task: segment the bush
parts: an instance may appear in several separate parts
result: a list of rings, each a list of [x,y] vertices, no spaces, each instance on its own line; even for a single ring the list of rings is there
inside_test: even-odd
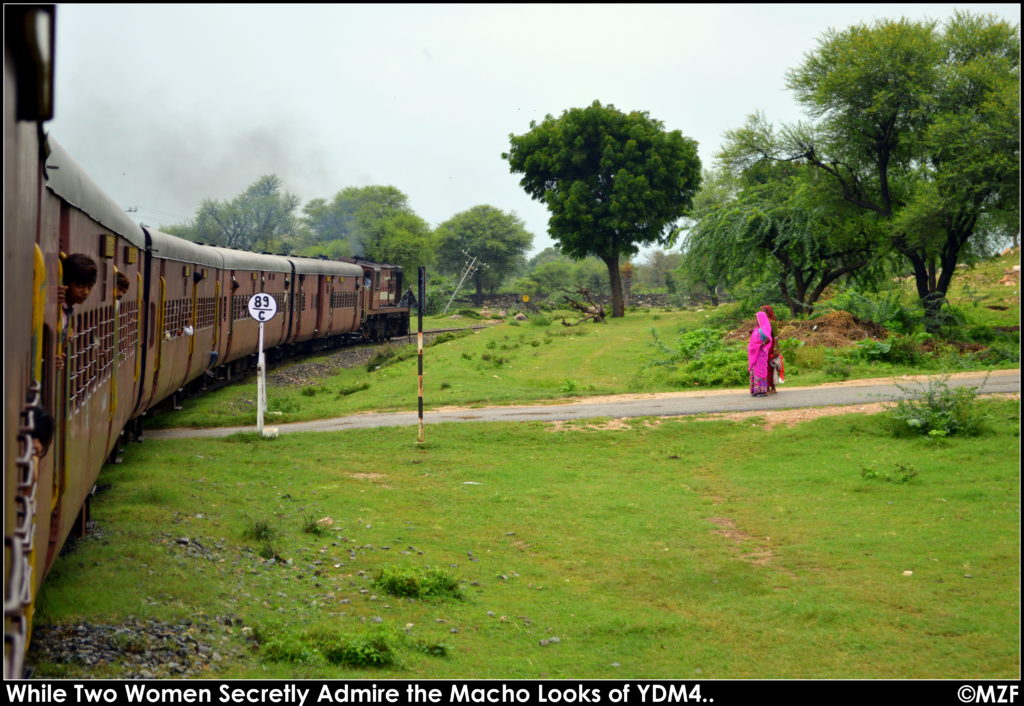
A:
[[[324,660],[323,656],[316,650],[298,639],[290,636],[276,636],[269,639],[261,645],[260,651],[264,659],[273,662],[280,662],[293,664],[308,665],[322,664]]]
[[[748,366],[746,349],[742,345],[728,344],[723,341],[724,331],[713,328],[701,328],[682,332],[675,350],[664,344],[655,329],[651,329],[654,347],[666,357],[650,361],[646,367],[682,365],[674,379],[677,384],[687,386],[743,385],[748,382]]]
[[[462,598],[462,593],[457,580],[449,574],[441,570],[432,568],[422,569],[411,567],[398,567],[389,565],[378,570],[371,584],[378,589],[395,596],[414,598]]]
[[[827,350],[824,355],[824,364],[822,368],[823,372],[830,377],[836,377],[846,381],[852,374],[852,366],[843,356]]]
[[[388,637],[382,633],[369,635],[349,636],[337,635],[330,633],[320,633],[312,637],[316,648],[330,664],[352,667],[385,667],[394,665],[398,660]]]
[[[920,342],[918,337],[901,335],[897,334],[883,341],[875,341],[866,339],[858,343],[856,351],[859,357],[868,362],[885,362],[897,364],[913,365],[921,361]]]
[[[1020,363],[1020,344],[1018,339],[1016,342],[1004,340],[997,340],[986,350],[981,353],[979,357],[985,364],[1016,363]]]
[[[915,330],[921,319],[918,309],[912,305],[905,305],[902,300],[904,296],[897,290],[867,295],[851,290],[847,290],[840,293],[822,306],[822,310],[840,310],[845,311],[860,319],[880,324],[890,331],[908,334]]]
[[[680,355],[683,360],[694,360],[709,352],[722,349],[724,332],[718,329],[710,328],[700,328],[685,332],[680,336],[678,346]]]
[[[749,380],[747,353],[745,349],[733,346],[728,348],[724,346],[685,364],[676,379],[679,384],[690,386],[709,386],[718,385],[739,386],[747,384]]]
[[[923,390],[924,394],[921,398],[902,400],[889,409],[898,431],[924,435],[934,438],[958,435],[974,436],[980,433],[985,416],[976,403],[977,389],[970,387],[951,388],[947,385],[948,375],[929,381]],[[912,390],[898,386],[904,393],[913,394]]]

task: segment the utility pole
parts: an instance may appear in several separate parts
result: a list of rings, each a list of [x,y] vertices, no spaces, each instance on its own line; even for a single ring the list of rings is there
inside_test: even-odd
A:
[[[451,304],[467,277],[483,267],[487,267],[486,263],[481,262],[474,256],[463,250],[463,253],[468,259],[462,271],[461,277],[442,314],[446,314],[449,309]]]

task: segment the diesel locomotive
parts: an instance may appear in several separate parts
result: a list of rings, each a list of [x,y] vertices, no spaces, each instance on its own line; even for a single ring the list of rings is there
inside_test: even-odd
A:
[[[353,340],[382,340],[409,333],[409,308],[402,305],[402,268],[358,259],[328,260],[249,252],[194,243],[136,223],[86,175],[61,146],[43,131],[43,123],[52,117],[54,12],[53,6],[9,5],[5,7],[4,110],[4,678],[20,678],[30,633],[34,599],[60,548],[87,522],[88,502],[101,468],[125,440],[140,432],[142,416],[154,406],[215,380],[225,380],[254,367],[259,325],[249,314],[246,303],[258,292],[276,299],[277,315],[264,325],[264,349],[277,358]],[[89,295],[65,322],[59,297],[63,258],[72,253],[86,254],[97,264],[97,279]],[[52,442],[42,458],[32,452],[44,409],[53,420]],[[128,278],[128,292],[117,300],[114,285],[120,273]]]

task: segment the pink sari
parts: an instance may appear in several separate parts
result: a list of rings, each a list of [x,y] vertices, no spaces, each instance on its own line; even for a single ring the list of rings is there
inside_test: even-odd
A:
[[[750,374],[751,394],[759,394],[766,393],[768,388],[768,359],[772,344],[772,333],[771,324],[765,312],[759,311],[757,315],[758,327],[753,330],[750,336],[748,344],[748,367]]]

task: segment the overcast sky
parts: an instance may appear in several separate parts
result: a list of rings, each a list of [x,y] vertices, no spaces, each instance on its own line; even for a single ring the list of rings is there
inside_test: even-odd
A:
[[[550,245],[545,206],[528,198],[500,155],[509,148],[508,135],[527,132],[530,122],[599,100],[626,112],[639,109],[697,141],[704,167],[711,167],[725,131],[741,126],[748,115],[760,109],[776,125],[804,117],[784,84],[786,71],[797,66],[827,29],[897,17],[945,20],[957,9],[991,13],[1019,23],[1017,4],[413,5],[57,5],[56,114],[48,129],[109,195],[142,222],[154,226],[186,222],[204,198],[231,199],[263,174],[276,173],[302,201],[331,196],[348,186],[393,185],[405,193],[416,212],[434,226],[475,205],[487,204],[518,215],[534,235],[533,254]]]

